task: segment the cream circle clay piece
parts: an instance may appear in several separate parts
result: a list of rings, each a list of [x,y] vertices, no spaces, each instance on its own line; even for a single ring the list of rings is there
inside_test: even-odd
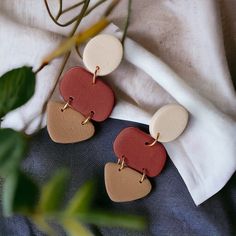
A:
[[[172,141],[181,135],[187,125],[188,121],[188,114],[187,110],[183,107],[177,104],[169,104],[160,108],[153,116],[150,122],[149,129],[151,135],[155,140],[157,137],[159,132],[158,142],[168,142]]]
[[[121,42],[115,37],[111,35],[103,34],[101,34],[91,39],[87,44],[84,50],[83,55],[83,60],[84,64],[88,70],[92,73],[94,73],[97,67],[99,67],[99,69],[97,73],[98,76],[104,76],[114,71],[119,65],[122,59],[123,55],[123,48]]]

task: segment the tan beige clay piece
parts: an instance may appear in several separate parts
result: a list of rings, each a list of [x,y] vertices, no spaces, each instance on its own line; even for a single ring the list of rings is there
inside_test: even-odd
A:
[[[93,125],[90,121],[83,125],[82,126],[82,121],[84,121],[85,117],[80,113],[76,111],[69,107],[62,112],[61,110],[64,106],[66,104],[59,102],[49,101],[47,107],[47,126],[48,132],[52,140],[57,143],[73,143],[81,141],[88,139],[93,136],[95,131]]]
[[[120,165],[119,165],[115,163],[107,163],[105,166],[105,183],[107,192],[111,200],[115,202],[125,202],[132,201],[138,199],[139,199],[145,196],[150,192],[152,187],[150,182],[147,178],[141,183],[140,184],[141,177],[142,179],[142,174],[130,168],[126,167],[125,167],[121,170],[119,170]]]

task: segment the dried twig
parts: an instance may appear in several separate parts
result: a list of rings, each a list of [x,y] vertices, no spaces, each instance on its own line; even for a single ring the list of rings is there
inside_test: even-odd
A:
[[[55,82],[53,87],[50,92],[42,107],[41,114],[43,114],[46,110],[46,106],[48,101],[52,96],[56,88],[58,82],[63,71],[68,60],[70,56],[71,52],[68,52],[64,57],[64,59],[61,66]],[[90,0],[85,0],[84,4],[81,11],[78,19],[75,25],[72,30],[68,36],[68,37],[72,37],[76,32],[77,29],[79,25],[82,20],[85,13],[88,8]],[[43,117],[42,115],[39,123],[38,130],[42,127]]]
[[[89,14],[96,8],[102,4],[103,3],[107,1],[108,0],[101,0],[99,1],[90,8],[88,9],[85,15],[87,16]]]
[[[82,1],[78,2],[80,3],[75,4],[70,7],[67,8],[63,10],[61,9],[58,13],[55,19],[58,20],[60,17],[62,15],[80,6],[86,1],[84,0]],[[63,0],[59,0],[61,1]]]
[[[79,16],[79,15],[76,16],[67,22],[65,23],[60,23],[58,20],[60,17],[61,16],[67,12],[68,12],[76,8],[85,3],[85,0],[82,1],[63,10],[62,7],[62,0],[60,0],[60,7],[58,13],[56,17],[54,17],[50,9],[48,4],[48,0],[44,0],[45,5],[48,13],[50,17],[56,25],[60,26],[61,27],[66,27],[72,24],[73,23],[78,20]],[[86,16],[92,12],[92,11],[103,3],[107,1],[108,0],[100,0],[89,9],[86,12],[84,16]]]
[[[94,9],[99,6],[107,0],[101,0],[99,1],[90,8],[88,10],[90,0],[85,0],[63,10],[63,0],[59,0],[59,5],[60,3],[58,14],[56,18],[54,18],[49,8],[47,0],[44,0],[47,11],[52,20],[58,25],[62,27],[65,27],[74,22],[76,22],[71,32],[68,36],[68,38],[73,38],[78,27],[84,16],[88,15]],[[41,113],[43,114],[46,110],[46,106],[48,101],[52,96],[54,92],[61,75],[63,72],[66,64],[70,56],[71,52],[72,51],[68,51],[64,56],[63,62],[62,63],[57,77],[55,83],[42,107],[42,109]],[[68,22],[64,24],[60,24],[57,20],[61,15],[77,7],[83,4],[83,6],[78,16],[75,17]],[[121,0],[113,0],[111,4],[109,5],[102,18],[99,27],[101,28],[100,30],[107,25],[109,21],[107,21],[106,17],[110,14],[120,1]],[[122,39],[124,40],[127,30],[128,27],[131,8],[131,0],[129,0],[128,9],[127,19],[126,21],[124,34]],[[45,66],[49,64],[50,61],[46,63],[43,63],[35,73],[37,73],[42,70]],[[94,30],[93,27],[90,29],[88,34],[93,34],[98,31],[98,29]],[[81,35],[80,39],[78,43],[84,42],[85,38],[83,37],[86,37]],[[41,128],[43,119],[43,115],[42,117],[38,127],[39,130]],[[94,26],[98,27],[96,25],[96,24]]]
[[[51,12],[51,11],[48,4],[47,0],[44,0],[45,5],[48,13],[50,17],[56,25],[61,26],[59,27],[64,27],[68,26],[78,20],[79,20],[80,16],[80,14],[69,21],[63,24],[58,22],[56,18],[55,18]],[[86,2],[87,1],[84,1],[84,5]]]
[[[108,17],[112,12],[117,5],[120,1],[121,0],[113,0],[112,2],[107,9],[104,14],[105,17]]]
[[[59,0],[59,9],[56,19],[60,18],[59,17],[62,13],[63,4],[63,0]]]
[[[121,41],[123,45],[126,37],[129,24],[130,20],[131,10],[132,0],[128,0],[128,9],[127,16],[124,29],[122,38]]]

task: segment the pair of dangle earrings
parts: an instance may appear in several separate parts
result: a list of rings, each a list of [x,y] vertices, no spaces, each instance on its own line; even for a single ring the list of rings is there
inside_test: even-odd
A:
[[[101,34],[91,39],[86,46],[83,53],[83,61],[86,68],[78,67],[72,68],[65,73],[59,84],[59,90],[64,102],[49,101],[47,105],[47,126],[48,132],[52,140],[57,143],[73,143],[82,141],[88,139],[94,135],[95,130],[91,121],[101,122],[108,118],[112,111],[115,100],[114,94],[111,88],[97,76],[106,76],[115,70],[119,65],[123,56],[123,48],[121,42],[114,36],[105,34]]]
[[[95,37],[89,41],[84,50],[83,55],[83,61],[86,68],[78,67],[72,68],[64,74],[59,85],[59,89],[64,102],[49,101],[47,108],[47,128],[50,136],[53,141],[59,143],[73,143],[82,141],[88,139],[94,135],[95,130],[91,121],[101,122],[108,118],[112,111],[115,101],[114,94],[111,88],[98,77],[108,75],[116,69],[122,60],[123,54],[123,48],[121,43],[116,37],[109,35],[103,34]],[[165,148],[162,143],[173,141],[183,132],[186,127],[188,120],[188,113],[182,106],[175,104],[169,104],[159,109],[153,116],[150,123],[149,128],[150,135],[137,128],[130,127],[121,131],[115,140],[113,146],[114,152],[118,159],[118,163],[107,163],[105,166],[105,184],[108,195],[114,202],[125,202],[139,199],[147,195],[151,190],[151,184],[147,177],[154,177],[160,174],[165,164],[167,155]]]
[[[116,202],[127,202],[142,198],[149,194],[152,188],[150,181],[147,177],[154,177],[160,174],[165,164],[167,155],[163,143],[172,141],[182,134],[188,123],[188,113],[184,107],[176,104],[169,104],[160,108],[153,116],[149,125],[149,129],[150,135],[137,128],[131,127],[126,128],[121,131],[116,138],[113,145],[114,153],[118,159],[118,163],[106,163],[104,172],[105,182],[105,186],[110,199]]]

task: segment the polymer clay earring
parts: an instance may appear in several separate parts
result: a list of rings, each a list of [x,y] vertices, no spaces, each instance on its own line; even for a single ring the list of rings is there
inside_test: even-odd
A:
[[[177,138],[184,130],[188,121],[188,112],[182,106],[175,104],[170,104],[162,107],[154,114],[150,122],[149,129],[150,135],[137,128],[131,127],[126,128],[121,131],[116,138],[113,145],[114,152],[118,159],[118,163],[107,163],[105,166],[105,184],[107,192],[111,200],[115,202],[126,202],[139,199],[148,195],[152,187],[150,182],[147,177],[154,177],[160,174],[166,162],[166,151],[164,145],[160,142],[170,142]]]
[[[91,39],[86,46],[83,53],[83,61],[87,70],[81,67],[76,67],[72,68],[66,72],[60,82],[59,87],[60,93],[65,102],[64,103],[60,102],[49,101],[47,108],[47,128],[50,136],[53,141],[59,143],[73,143],[82,141],[88,139],[94,135],[94,127],[91,121],[101,122],[108,118],[112,111],[115,99],[114,94],[111,88],[98,77],[100,76],[104,76],[109,74],[115,70],[119,65],[122,59],[123,53],[123,48],[121,42],[115,37],[111,35],[103,34]]]

